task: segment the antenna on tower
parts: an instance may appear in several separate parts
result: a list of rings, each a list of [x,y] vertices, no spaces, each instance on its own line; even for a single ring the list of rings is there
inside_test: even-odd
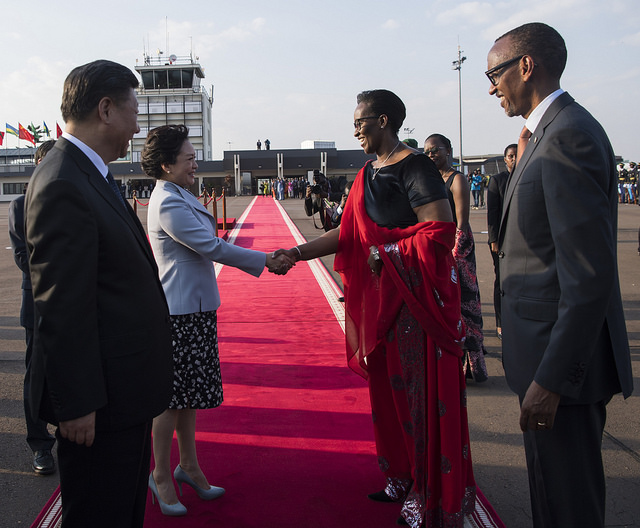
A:
[[[165,28],[166,38],[165,49],[168,54],[169,52],[169,43],[168,24],[168,18],[169,17],[165,16]]]

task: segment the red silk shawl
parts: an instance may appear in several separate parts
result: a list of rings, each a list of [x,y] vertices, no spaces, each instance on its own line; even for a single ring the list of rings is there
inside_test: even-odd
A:
[[[460,288],[458,283],[457,268],[451,253],[455,243],[456,226],[454,222],[429,221],[406,228],[385,228],[379,226],[369,218],[365,209],[364,192],[365,165],[358,174],[351,189],[341,222],[338,247],[333,268],[340,273],[344,284],[347,363],[355,372],[367,379],[365,357],[374,350],[394,322],[401,307],[405,303],[424,331],[442,351],[461,357],[464,330],[460,315]],[[367,263],[371,246],[378,246],[383,265],[380,278],[373,274]],[[397,244],[401,265],[397,267],[385,250],[385,244]]]

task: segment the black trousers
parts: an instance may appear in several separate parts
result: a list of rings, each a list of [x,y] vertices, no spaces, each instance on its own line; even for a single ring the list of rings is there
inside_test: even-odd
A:
[[[151,421],[129,429],[118,431],[97,431],[94,443],[90,448],[73,443],[61,437],[59,430],[55,431],[58,441],[58,456],[61,486],[62,504],[62,528],[142,528],[146,502],[151,450]]]
[[[493,301],[495,314],[496,326],[497,328],[501,328],[501,307],[500,284],[499,262],[499,258],[497,253],[490,251],[492,258],[494,269],[494,274]]]
[[[606,401],[594,404],[559,406],[553,429],[549,430],[527,431],[524,435],[524,440],[529,479],[533,524],[534,528],[565,528],[569,527],[600,528],[604,527],[605,505],[605,479],[601,453],[602,439],[606,418]]]
[[[29,446],[34,453],[40,450],[51,450],[55,443],[55,437],[49,433],[47,426],[47,422],[41,419],[35,419],[32,415],[31,411],[32,407],[29,400],[30,396],[30,380],[31,360],[33,348],[33,328],[25,327],[25,338],[26,344],[25,365],[26,369],[23,386],[23,396],[25,419],[27,431],[27,442]]]

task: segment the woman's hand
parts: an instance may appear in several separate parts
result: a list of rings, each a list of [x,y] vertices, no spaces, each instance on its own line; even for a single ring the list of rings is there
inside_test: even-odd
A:
[[[270,272],[279,275],[285,275],[295,264],[295,259],[291,257],[282,250],[279,250],[272,253],[266,253],[266,266]]]

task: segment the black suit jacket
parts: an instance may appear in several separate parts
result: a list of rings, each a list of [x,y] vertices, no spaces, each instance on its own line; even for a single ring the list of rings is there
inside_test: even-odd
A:
[[[11,202],[9,207],[8,218],[9,235],[15,262],[22,272],[22,300],[20,316],[20,324],[25,328],[33,329],[33,306],[32,289],[29,271],[28,256],[24,231],[24,212],[25,196],[22,195]]]
[[[173,373],[171,340],[167,306],[152,253],[142,226],[129,206],[125,209],[94,165],[75,145],[61,137],[34,172],[26,197],[26,235],[35,307],[34,349],[31,373],[32,401],[36,407],[35,413],[51,423],[77,418],[96,410],[96,429],[117,430],[146,422],[167,408],[171,393]]]
[[[606,134],[597,121],[565,92],[548,108],[515,169],[506,189],[499,238],[500,273],[502,297],[503,361],[507,380],[511,388],[522,397],[533,379],[545,388],[563,395],[562,403],[594,403],[622,390],[625,397],[631,394],[633,386],[630,356],[620,291],[617,264],[617,178],[614,155]]]
[[[488,236],[488,243],[498,242],[498,235],[502,213],[502,207],[504,199],[504,194],[509,175],[509,171],[504,171],[490,177],[487,189],[487,214]]]

